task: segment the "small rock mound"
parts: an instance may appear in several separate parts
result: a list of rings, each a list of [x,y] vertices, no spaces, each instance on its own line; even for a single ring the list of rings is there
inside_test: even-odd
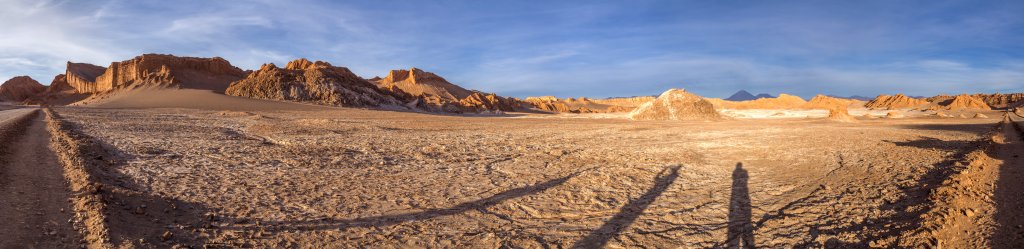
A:
[[[988,118],[988,116],[981,113],[977,113],[972,117],[975,118]]]
[[[375,107],[385,105],[399,105],[401,96],[379,89],[373,84],[359,77],[346,68],[333,66],[326,62],[318,61],[314,62],[304,59],[299,59],[288,63],[283,69],[273,64],[265,64],[258,70],[249,74],[246,78],[232,83],[224,92],[228,95],[273,100],[281,100],[313,103],[327,105],[357,107]]]
[[[952,118],[953,116],[944,112],[942,112],[940,111],[935,114],[939,117],[948,118]]]
[[[0,101],[5,102],[21,102],[46,90],[46,87],[41,84],[37,81],[28,76],[18,76],[8,80],[1,85],[0,86]]]
[[[895,111],[891,111],[886,114],[886,118],[904,118],[904,115],[899,112]]]
[[[846,122],[853,122],[857,120],[849,114],[847,108],[843,107],[844,108],[837,108],[829,109],[829,112],[828,119],[833,121]]]
[[[713,105],[699,96],[688,92],[682,89],[670,89],[659,96],[655,99],[641,105],[628,114],[629,118],[633,120],[716,120],[721,119],[720,114],[715,110]]]
[[[904,108],[909,108],[929,104],[926,100],[908,97],[902,94],[897,94],[893,96],[887,95],[879,95],[874,99],[865,104],[865,107],[873,109],[886,109],[888,110]]]

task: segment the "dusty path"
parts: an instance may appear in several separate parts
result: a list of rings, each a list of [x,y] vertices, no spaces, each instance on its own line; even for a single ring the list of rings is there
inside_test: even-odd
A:
[[[1018,248],[1024,241],[1024,210],[1020,210],[1024,205],[1024,182],[1020,181],[1024,178],[1024,134],[1022,130],[1024,126],[1024,118],[1018,116],[1013,113],[1008,113],[1009,117],[1003,128],[1005,142],[994,151],[994,157],[1003,161],[999,169],[999,174],[994,195],[996,207],[995,219],[998,223],[998,227],[992,238],[992,248]]]
[[[42,115],[29,109],[0,110],[0,124],[11,132],[4,132],[2,140],[4,148],[0,155],[0,211],[0,248],[77,248],[80,239],[70,222],[73,213],[68,201],[68,192],[61,165],[49,145],[49,135]],[[24,115],[32,115],[27,123],[17,124],[17,119]]]

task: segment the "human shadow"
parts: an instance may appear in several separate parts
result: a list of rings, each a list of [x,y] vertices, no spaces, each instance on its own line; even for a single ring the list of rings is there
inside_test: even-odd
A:
[[[753,233],[752,212],[751,200],[750,198],[748,184],[749,175],[747,170],[743,169],[743,165],[741,162],[736,164],[732,177],[733,180],[730,198],[726,244],[726,248],[755,248],[755,242]]]
[[[235,223],[238,225],[224,226],[219,228],[230,230],[247,230],[271,228],[276,229],[308,231],[314,230],[343,229],[357,227],[373,227],[388,226],[407,222],[431,219],[437,217],[454,215],[473,210],[478,210],[485,213],[491,213],[485,208],[499,204],[507,200],[513,199],[538,193],[562,184],[588,170],[583,170],[558,178],[533,185],[511,189],[486,198],[463,203],[447,208],[434,208],[412,213],[397,214],[349,219],[325,219],[294,221],[256,221],[249,223]]]
[[[679,165],[663,170],[655,180],[654,185],[638,198],[630,200],[627,204],[622,207],[618,213],[600,227],[592,231],[589,235],[575,243],[571,248],[600,248],[607,244],[608,241],[637,220],[647,207],[651,204],[678,178]],[[668,174],[664,173],[668,170]]]

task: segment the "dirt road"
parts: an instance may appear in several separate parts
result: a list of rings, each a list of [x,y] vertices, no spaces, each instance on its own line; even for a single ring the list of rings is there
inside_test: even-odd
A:
[[[1005,142],[994,152],[994,156],[1004,161],[999,169],[999,174],[994,195],[996,204],[995,219],[998,223],[998,228],[992,238],[992,248],[1014,248],[1019,246],[1024,239],[1024,213],[1021,209],[1024,205],[1024,198],[1021,194],[1024,190],[1024,185],[1021,181],[1024,176],[1024,142],[1024,117],[1009,112],[1007,122],[1003,128]]]
[[[68,201],[69,197],[61,165],[49,146],[49,135],[42,116],[36,109],[13,109],[0,112],[0,167],[0,222],[0,248],[77,248],[80,239],[70,222],[73,213]]]

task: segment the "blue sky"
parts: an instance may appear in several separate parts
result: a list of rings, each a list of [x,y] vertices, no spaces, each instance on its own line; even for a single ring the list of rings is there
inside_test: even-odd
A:
[[[1024,14],[1024,1],[496,1],[172,1],[38,1],[0,0],[0,79],[27,74],[45,84],[62,71],[66,61],[87,62],[103,66],[147,52],[204,57],[221,56],[242,69],[255,69],[267,61],[280,65],[299,57],[326,61],[349,68],[364,78],[385,75],[389,69],[416,67],[435,72],[464,87],[518,97],[541,95],[607,97],[657,94],[669,88],[684,88],[708,97],[725,97],[742,88],[755,93],[863,95],[902,93],[921,95],[967,92],[1024,92]]]

